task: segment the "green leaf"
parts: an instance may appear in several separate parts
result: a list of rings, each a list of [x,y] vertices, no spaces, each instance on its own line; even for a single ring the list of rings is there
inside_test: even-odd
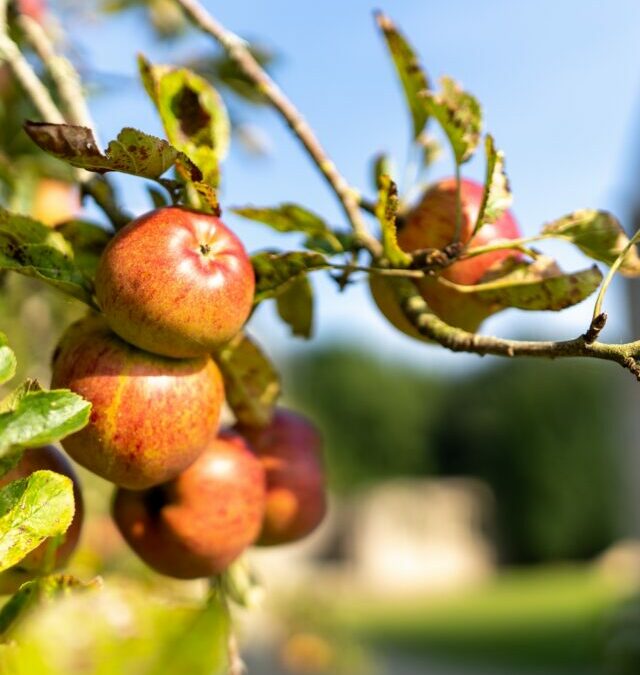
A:
[[[285,291],[290,284],[311,271],[328,268],[329,264],[324,256],[318,253],[300,251],[280,253],[266,251],[256,254],[251,258],[256,278],[256,288],[254,298],[254,305],[266,299],[275,296]]]
[[[388,175],[383,174],[380,178],[379,185],[378,201],[375,209],[377,217],[381,225],[383,250],[385,256],[394,267],[408,267],[412,261],[411,256],[401,249],[397,241],[396,220],[399,202],[396,184],[391,179]]]
[[[293,335],[308,339],[312,336],[313,328],[313,289],[307,276],[301,276],[286,287],[285,291],[275,297],[278,314],[281,319],[290,326]]]
[[[473,232],[474,236],[483,225],[496,222],[512,204],[512,195],[510,191],[509,182],[504,169],[504,153],[496,149],[493,137],[488,133],[485,140],[486,172],[483,196]]]
[[[0,269],[11,270],[38,279],[71,296],[93,306],[93,286],[90,280],[74,262],[72,248],[61,234],[41,223],[28,217],[12,213],[0,207]]]
[[[415,51],[389,17],[378,11],[375,15],[376,22],[381,30],[402,86],[409,109],[413,123],[413,137],[417,138],[424,128],[429,116],[429,112],[417,94],[430,89],[429,81],[421,66]]]
[[[460,293],[470,295],[493,306],[495,311],[503,308],[512,307],[524,310],[547,310],[558,311],[579,303],[592,294],[599,286],[602,280],[602,275],[596,266],[573,273],[565,273],[560,270],[554,260],[541,256],[532,263],[506,261],[504,265],[509,271],[505,274],[495,278],[496,270],[490,274],[491,279],[474,286],[458,285],[439,277],[438,281],[448,287],[453,288]]]
[[[427,112],[436,118],[450,141],[456,162],[459,165],[469,160],[475,151],[479,142],[482,122],[482,114],[480,104],[474,96],[462,90],[454,80],[444,76],[441,80],[442,89],[440,93],[425,92],[421,95]]]
[[[140,73],[146,89],[156,106],[169,141],[172,145],[190,158],[201,170],[203,174],[202,181],[216,187],[219,182],[219,164],[227,154],[230,136],[230,122],[224,103],[215,88],[203,78],[187,68],[176,68],[152,65],[141,55],[139,61]]]
[[[269,423],[281,391],[280,381],[278,371],[255,342],[246,334],[240,333],[217,353],[216,359],[224,378],[225,390],[227,401],[238,421],[251,426],[263,426]]]
[[[73,166],[102,174],[107,172],[114,171],[150,179],[157,179],[174,165],[190,175],[192,180],[202,180],[202,173],[189,158],[164,140],[131,128],[122,129],[115,140],[110,142],[104,154],[99,150],[92,131],[85,127],[69,125],[27,122],[25,126],[26,132],[41,149]]]
[[[546,225],[542,230],[543,234],[567,240],[573,243],[584,253],[593,259],[612,265],[628,243],[629,239],[618,220],[611,214],[605,211],[593,210],[578,210]],[[632,247],[627,253],[619,270],[623,275],[632,277],[640,275],[640,258],[636,247]]]
[[[12,482],[0,490],[0,571],[4,571],[17,563],[46,539],[63,534],[68,528],[73,518],[74,509],[73,485],[70,478],[50,471],[36,471],[29,476]]]
[[[8,345],[8,341],[6,335],[0,331],[0,385],[12,379],[15,374],[17,362],[14,352]]]
[[[18,621],[22,618],[33,608],[41,603],[77,590],[93,590],[100,587],[100,582],[97,578],[86,583],[73,576],[66,574],[53,574],[34,579],[23,584],[19,589],[4,605],[0,611],[0,636],[5,636],[8,630],[14,627]]]
[[[28,379],[0,401],[0,415],[12,412],[16,410],[27,393],[31,391],[33,392],[42,390],[37,380]],[[24,449],[19,445],[13,445],[0,451],[0,476],[3,476],[15,467],[21,459]]]
[[[71,220],[60,225],[55,228],[57,232],[64,236],[65,240],[70,244],[73,250],[75,265],[88,277],[93,278],[97,268],[98,262],[105,247],[113,235],[99,225],[84,220]]]
[[[80,396],[67,390],[58,390],[46,391],[23,387],[16,392],[10,408],[0,414],[0,459],[11,452],[14,447],[33,447],[55,442],[80,429],[88,423],[91,408],[91,404]]]
[[[230,209],[235,213],[250,220],[267,224],[275,230],[281,232],[300,232],[307,235],[307,242],[314,240],[326,242],[333,252],[341,252],[343,248],[339,240],[325,221],[319,216],[305,208],[293,203],[284,203],[276,207],[238,207]]]
[[[189,673],[189,675],[224,675],[229,672],[228,655],[228,645],[230,626],[229,614],[222,600],[212,598],[203,609],[198,611],[179,633],[171,640],[164,644],[151,668],[145,672],[149,675],[165,675],[169,673]]]
[[[0,402],[0,414],[1,414],[15,410],[19,406],[20,402],[29,391],[42,391],[42,388],[37,380],[33,379],[27,379],[19,386],[3,398]]]

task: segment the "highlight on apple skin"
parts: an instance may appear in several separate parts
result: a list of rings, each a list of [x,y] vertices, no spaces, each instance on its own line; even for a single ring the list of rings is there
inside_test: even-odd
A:
[[[131,222],[116,234],[103,252],[96,277],[96,296],[112,330],[126,341],[142,349],[161,355],[177,358],[192,357],[210,353],[233,337],[242,328],[252,309],[255,280],[251,262],[241,242],[217,217],[180,207],[167,207],[152,211]]]
[[[430,248],[442,249],[454,241],[456,222],[456,178],[449,178],[439,181],[427,190],[419,204],[409,213],[404,224],[399,228],[397,240],[401,248],[408,253],[421,249]],[[476,332],[484,320],[496,311],[496,307],[441,283],[437,277],[426,277],[415,281],[418,290],[433,312],[447,323],[471,332]],[[475,248],[506,239],[516,239],[521,237],[519,226],[510,211],[506,211],[495,223],[484,225],[472,239],[472,233],[482,201],[483,185],[464,178],[461,183],[461,226],[460,241]],[[456,262],[443,270],[439,276],[458,285],[475,285],[495,265],[507,259],[519,256],[516,251],[503,249]],[[386,318],[397,328],[416,339],[425,340],[405,317],[387,280],[379,275],[370,275],[369,281],[372,294],[377,305]]]
[[[67,476],[73,481],[75,512],[71,524],[59,542],[51,561],[51,550],[52,540],[48,539],[22,559],[19,564],[0,573],[0,594],[14,593],[21,585],[35,577],[64,567],[77,546],[80,537],[84,515],[84,505],[79,481],[71,463],[64,454],[52,445],[26,449],[18,464],[10,471],[0,478],[0,488],[15,480],[27,477],[36,471],[43,470],[52,471]]]
[[[301,415],[279,407],[275,412],[271,423],[264,427],[251,427],[239,424],[235,428],[248,442],[262,462],[266,472],[267,488],[266,513],[261,533],[257,543],[261,545],[275,545],[298,541],[312,532],[322,522],[327,510],[326,488],[322,456],[322,439],[320,433],[310,421]]]
[[[224,432],[214,440],[191,466],[170,482],[144,491],[132,491],[120,488],[115,493],[112,512],[116,524],[125,540],[142,560],[159,573],[181,579],[191,579],[219,574],[250,545],[254,542],[261,529],[265,507],[265,473],[262,465],[242,438],[236,434]]]
[[[89,316],[73,324],[62,338],[53,358],[52,388],[69,388],[92,403],[90,422],[86,427],[62,440],[63,447],[76,462],[117,485],[133,489],[143,489],[170,480],[193,463],[217,433],[224,396],[222,377],[216,363],[208,356],[180,360],[167,358],[142,351],[124,342],[110,331],[105,321],[100,316]]]

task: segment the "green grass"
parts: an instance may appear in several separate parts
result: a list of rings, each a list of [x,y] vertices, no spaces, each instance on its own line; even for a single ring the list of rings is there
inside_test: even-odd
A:
[[[574,668],[597,667],[600,662],[609,618],[621,600],[631,593],[589,568],[568,567],[507,573],[481,589],[442,598],[420,598],[384,600],[351,596],[342,597],[334,602],[330,618],[333,630],[339,630],[379,647],[426,653],[466,662],[554,668]]]

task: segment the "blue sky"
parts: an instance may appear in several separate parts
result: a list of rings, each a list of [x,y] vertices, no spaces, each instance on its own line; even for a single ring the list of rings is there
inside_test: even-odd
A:
[[[244,36],[276,46],[282,56],[275,77],[309,120],[337,165],[356,187],[369,188],[369,157],[381,150],[392,152],[401,167],[409,139],[408,119],[394,75],[371,16],[374,7],[388,12],[411,39],[433,80],[446,73],[461,81],[483,103],[486,125],[507,155],[507,167],[515,197],[514,210],[526,234],[534,234],[542,223],[579,207],[611,208],[627,225],[626,200],[634,191],[634,152],[640,152],[639,96],[640,88],[640,4],[634,0],[507,1],[497,0],[446,2],[400,0],[373,3],[368,0],[297,2],[290,0],[204,2],[227,27]],[[102,137],[106,141],[123,126],[131,125],[160,134],[160,128],[135,75],[135,52],[142,51],[152,60],[166,62],[205,53],[212,48],[208,39],[195,35],[170,45],[157,43],[143,27],[139,13],[88,26],[71,21],[66,25],[78,42],[86,64],[108,76],[109,90],[93,100],[93,112]],[[339,207],[308,159],[274,114],[264,109],[250,118],[268,134],[273,148],[268,159],[251,160],[241,148],[234,147],[225,166],[223,205],[271,205],[294,200],[317,211],[333,222],[342,222]],[[417,344],[394,330],[375,311],[364,285],[337,296],[331,283],[317,276],[317,340],[357,337],[383,355],[397,355],[425,365],[464,368],[479,362],[478,358],[446,355],[442,350]],[[485,323],[485,332],[518,336],[540,333],[556,337],[571,337],[587,325],[593,302],[589,301],[561,315],[509,311]],[[225,218],[252,251],[265,246],[296,247],[297,237],[282,237],[228,214]],[[275,320],[272,307],[264,307],[256,317],[254,330],[276,354],[300,347]],[[623,305],[612,294],[607,306],[614,315],[605,337],[613,340],[624,335]],[[125,180],[126,202],[137,213],[149,208],[139,182]],[[565,245],[555,245],[547,250],[560,255],[565,268],[578,268],[587,262]],[[482,162],[473,162],[466,169],[467,176],[482,177]],[[446,161],[434,168],[434,177],[451,173]]]

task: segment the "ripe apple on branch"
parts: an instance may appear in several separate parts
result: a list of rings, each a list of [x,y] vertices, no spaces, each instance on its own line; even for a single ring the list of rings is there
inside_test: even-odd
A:
[[[325,518],[327,499],[320,432],[305,417],[279,407],[280,383],[277,370],[245,328],[256,306],[271,299],[294,335],[311,338],[313,323],[312,272],[328,271],[341,291],[358,281],[369,283],[377,306],[392,324],[410,336],[457,351],[508,356],[589,357],[615,361],[640,378],[640,341],[617,345],[598,341],[607,320],[601,306],[614,273],[640,276],[635,234],[630,240],[612,214],[593,210],[576,211],[545,225],[536,237],[523,238],[510,211],[511,197],[502,154],[491,135],[484,133],[485,181],[482,185],[462,177],[462,169],[482,144],[482,110],[477,100],[448,77],[436,92],[411,45],[389,18],[379,13],[376,19],[403,89],[412,124],[412,142],[431,162],[427,126],[439,125],[454,158],[456,175],[423,187],[416,204],[399,192],[390,175],[378,163],[375,200],[367,199],[345,180],[297,109],[263,69],[247,45],[213,18],[196,0],[174,0],[191,24],[218,42],[246,83],[283,118],[321,173],[343,209],[345,225],[333,228],[323,217],[298,204],[235,207],[234,212],[280,231],[302,234],[302,245],[294,251],[260,251],[249,257],[237,235],[223,223],[218,189],[231,126],[223,99],[209,81],[192,69],[138,60],[142,84],[162,123],[166,140],[126,126],[102,151],[88,114],[78,74],[58,53],[45,30],[24,22],[25,6],[17,5],[17,22],[56,86],[55,99],[5,28],[0,25],[0,52],[43,120],[25,122],[26,133],[42,151],[70,166],[82,193],[102,210],[111,228],[77,217],[53,224],[4,209],[0,210],[0,268],[35,278],[86,305],[88,314],[64,333],[53,357],[52,392],[28,382],[2,402],[0,441],[1,494],[17,513],[24,497],[47,499],[49,520],[32,532],[10,520],[0,536],[0,572],[28,572],[41,585],[46,571],[32,564],[46,539],[69,533],[54,562],[62,564],[74,542],[82,513],[76,478],[60,463],[35,462],[35,448],[58,440],[75,461],[114,485],[113,518],[132,550],[155,571],[181,579],[212,577],[209,601],[220,600],[228,616],[228,599],[244,600],[227,592],[240,557],[251,545],[285,545],[311,534]],[[507,340],[477,333],[486,317],[507,308],[559,311],[584,300],[598,290],[592,322],[575,340],[540,342]],[[597,265],[569,274],[529,244],[551,238],[568,240],[591,259],[610,267],[605,280]],[[108,174],[115,172],[132,175],[152,185],[153,209],[133,220],[117,198]],[[15,358],[5,339],[0,339],[0,383],[9,380],[15,370]],[[221,408],[225,400],[237,421],[231,429],[219,430]]]

